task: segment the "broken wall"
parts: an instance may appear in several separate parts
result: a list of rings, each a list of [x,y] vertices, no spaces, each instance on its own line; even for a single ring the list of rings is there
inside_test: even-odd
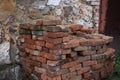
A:
[[[22,24],[28,23],[32,23],[36,22],[37,19],[48,18],[47,16],[55,16],[53,17],[48,17],[50,18],[54,18],[60,19],[62,20],[62,24],[68,24],[75,23],[83,25],[89,27],[98,27],[99,21],[99,8],[100,0],[0,0],[0,66],[3,66],[4,64],[5,68],[0,68],[0,73],[5,73],[5,75],[0,76],[0,79],[5,79],[5,77],[7,77],[8,72],[12,69],[14,69],[13,73],[17,74],[19,71],[18,67],[17,69],[17,73],[14,72],[16,71],[15,68],[16,66],[20,67],[17,65],[19,62],[19,57],[18,55],[19,51],[17,47],[16,40],[18,40],[19,34],[19,25]],[[17,77],[16,79],[21,79]],[[14,74],[13,76],[15,76]],[[12,77],[11,75],[10,77]],[[14,78],[13,80],[15,80]]]

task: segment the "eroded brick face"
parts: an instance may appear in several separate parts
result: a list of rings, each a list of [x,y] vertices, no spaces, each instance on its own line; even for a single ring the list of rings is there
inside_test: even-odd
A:
[[[35,24],[28,24],[33,26],[27,26],[27,24],[21,25],[20,28],[20,37],[18,42],[22,44],[18,45],[20,50],[21,62],[26,78],[32,78],[29,80],[34,80],[35,76],[37,80],[82,80],[80,79],[90,80],[94,79],[95,80],[99,80],[103,78],[107,77],[107,74],[111,73],[113,69],[113,58],[115,51],[114,49],[108,47],[108,45],[113,39],[112,37],[106,36],[100,34],[94,33],[94,29],[86,29],[83,27],[77,27],[82,25],[79,25],[73,24],[75,25],[69,25],[70,28],[66,29],[68,30],[63,30],[67,28],[64,28],[60,27],[60,22],[55,22],[59,20],[53,19],[55,20],[49,20],[43,19],[42,21],[45,23],[41,23],[41,19],[39,25],[37,20]],[[34,74],[34,76],[30,76]],[[61,25],[63,26],[65,26],[66,25]],[[35,31],[34,32],[34,33],[31,32]]]

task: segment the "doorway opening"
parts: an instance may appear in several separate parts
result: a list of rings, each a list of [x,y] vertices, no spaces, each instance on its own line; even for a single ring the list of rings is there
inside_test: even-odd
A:
[[[107,35],[112,36],[117,37],[115,36],[120,36],[120,0],[108,0],[107,3],[107,7],[106,16],[106,20],[105,27],[104,30],[105,28],[104,33]]]
[[[101,13],[100,11],[101,15],[100,20],[100,25],[99,29],[100,33],[102,33],[109,36],[113,36],[114,38],[113,42],[110,47],[112,47],[116,49],[116,53],[119,53],[120,55],[120,0],[101,0]]]

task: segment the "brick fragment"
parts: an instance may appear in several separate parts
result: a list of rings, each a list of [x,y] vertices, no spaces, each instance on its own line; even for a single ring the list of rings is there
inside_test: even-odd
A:
[[[58,38],[67,37],[69,34],[66,32],[49,32],[47,36],[50,38]]]
[[[40,51],[40,56],[41,56],[50,60],[56,60],[60,59],[60,56],[57,56],[51,53],[41,52]]]
[[[34,44],[38,46],[45,46],[45,41],[35,41],[35,43]]]
[[[36,25],[43,25],[43,20],[41,19],[39,19],[36,21]]]
[[[81,68],[81,69],[77,71],[79,76],[80,75],[82,74],[90,71],[90,67],[83,67],[85,68]]]
[[[93,65],[96,65],[97,63],[97,61],[86,61],[82,63],[82,66],[85,67]]]
[[[82,65],[80,64],[74,66],[68,69],[70,69],[70,72],[74,72],[75,71],[80,70]]]
[[[78,39],[74,39],[72,40],[67,43],[65,43],[63,44],[63,48],[73,48],[79,46],[79,40]]]
[[[59,65],[59,61],[52,61],[48,60],[47,63],[47,65],[51,66],[55,66]]]
[[[40,73],[45,74],[46,73],[46,69],[37,67],[34,68],[37,73]]]
[[[78,64],[74,61],[72,62],[70,62],[62,65],[61,68],[69,68],[74,66]]]
[[[70,27],[71,30],[74,34],[76,31],[80,31],[83,27],[82,25],[76,24],[72,24]]]

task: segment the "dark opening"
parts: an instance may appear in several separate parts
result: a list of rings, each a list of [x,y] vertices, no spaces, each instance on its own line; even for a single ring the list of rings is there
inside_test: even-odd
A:
[[[114,36],[120,36],[120,0],[108,0],[108,7],[106,17],[105,31],[106,36],[107,35]]]

